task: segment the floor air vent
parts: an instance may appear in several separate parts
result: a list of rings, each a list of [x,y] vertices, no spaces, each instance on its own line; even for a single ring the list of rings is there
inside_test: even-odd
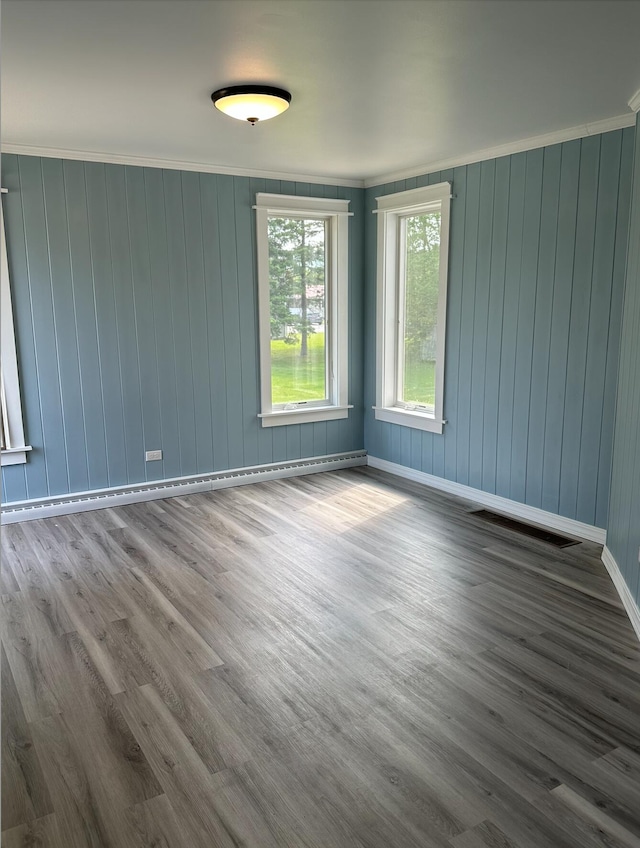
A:
[[[531,525],[485,509],[470,512],[471,515],[504,528],[550,544],[556,547],[563,548],[579,544],[579,542],[573,539],[559,535],[548,530]]]

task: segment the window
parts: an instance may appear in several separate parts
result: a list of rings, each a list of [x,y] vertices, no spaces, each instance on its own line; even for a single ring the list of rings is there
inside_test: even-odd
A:
[[[261,379],[262,427],[344,418],[348,416],[348,252],[348,201],[322,198],[309,198],[259,193],[256,200],[258,261]]]
[[[22,463],[26,462],[26,454],[32,447],[25,445],[16,352],[11,295],[2,209],[0,205],[0,265],[1,297],[0,310],[1,314],[0,389],[0,399],[1,461],[2,466]]]
[[[451,189],[449,182],[380,197],[378,203],[377,395],[374,410],[376,419],[439,433],[443,430],[443,396],[449,221]]]

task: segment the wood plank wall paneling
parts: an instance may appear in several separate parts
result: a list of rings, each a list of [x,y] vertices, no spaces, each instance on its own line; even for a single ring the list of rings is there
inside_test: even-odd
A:
[[[607,522],[617,372],[635,131],[631,128],[369,189],[365,195],[366,295],[365,448],[373,455],[604,528]],[[442,436],[376,421],[371,410],[375,396],[376,224],[372,211],[377,196],[445,180],[453,181],[445,391],[445,430]]]
[[[607,531],[607,543],[636,602],[640,605],[640,566],[639,561],[640,539],[640,115],[636,122],[635,158],[630,229],[623,316],[611,485],[611,493]]]
[[[602,527],[607,518],[634,141],[633,128],[363,190],[299,183],[4,155],[3,182],[10,190],[4,201],[27,432],[34,450],[27,464],[2,470],[4,500],[10,501],[366,447],[374,455]],[[351,199],[350,303],[352,412],[348,420],[269,429],[258,427],[258,388],[254,198],[257,191],[344,197]],[[443,437],[373,421],[375,342],[375,196],[444,180],[453,182],[445,415],[448,420]],[[630,353],[623,350],[620,380],[631,381]],[[144,463],[144,449],[163,448],[162,462]],[[619,418],[638,407],[633,391]],[[623,419],[620,444],[632,450]],[[621,559],[633,565],[631,541]],[[362,374],[366,377],[363,437]],[[624,509],[608,523],[624,524]],[[638,334],[628,318],[627,336]]]
[[[26,464],[2,468],[3,501],[8,502],[363,448],[362,389],[363,359],[363,191],[357,189],[105,164],[2,155],[2,182],[10,191],[3,197],[27,438],[33,449]],[[350,401],[355,405],[347,420],[262,429],[257,418],[259,402],[254,202],[257,191],[346,198],[351,201],[350,238]],[[163,460],[145,464],[144,450],[162,448]]]

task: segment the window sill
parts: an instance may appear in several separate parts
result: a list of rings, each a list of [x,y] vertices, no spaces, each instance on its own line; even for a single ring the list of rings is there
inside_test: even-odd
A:
[[[26,463],[27,459],[27,452],[33,450],[31,446],[16,447],[18,448],[4,449],[1,452],[1,465],[6,466]]]
[[[387,422],[401,425],[439,434],[442,434],[445,420],[439,420],[425,413],[401,408],[402,407],[373,407],[376,419]]]
[[[264,413],[257,415],[261,419],[262,427],[269,427],[343,419],[347,418],[352,405],[342,406],[308,407],[290,410],[280,410],[268,413]]]

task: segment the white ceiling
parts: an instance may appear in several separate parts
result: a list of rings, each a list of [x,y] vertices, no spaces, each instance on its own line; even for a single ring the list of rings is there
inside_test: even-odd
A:
[[[373,178],[400,170],[419,172],[430,163],[467,156],[488,148],[632,113],[626,103],[640,87],[640,3],[613,0],[572,2],[527,0],[168,0],[2,0],[2,145],[29,145],[116,156],[156,158],[238,170],[247,169],[352,179]],[[225,84],[264,82],[290,89],[293,103],[285,115],[252,128],[215,111],[209,93]]]

